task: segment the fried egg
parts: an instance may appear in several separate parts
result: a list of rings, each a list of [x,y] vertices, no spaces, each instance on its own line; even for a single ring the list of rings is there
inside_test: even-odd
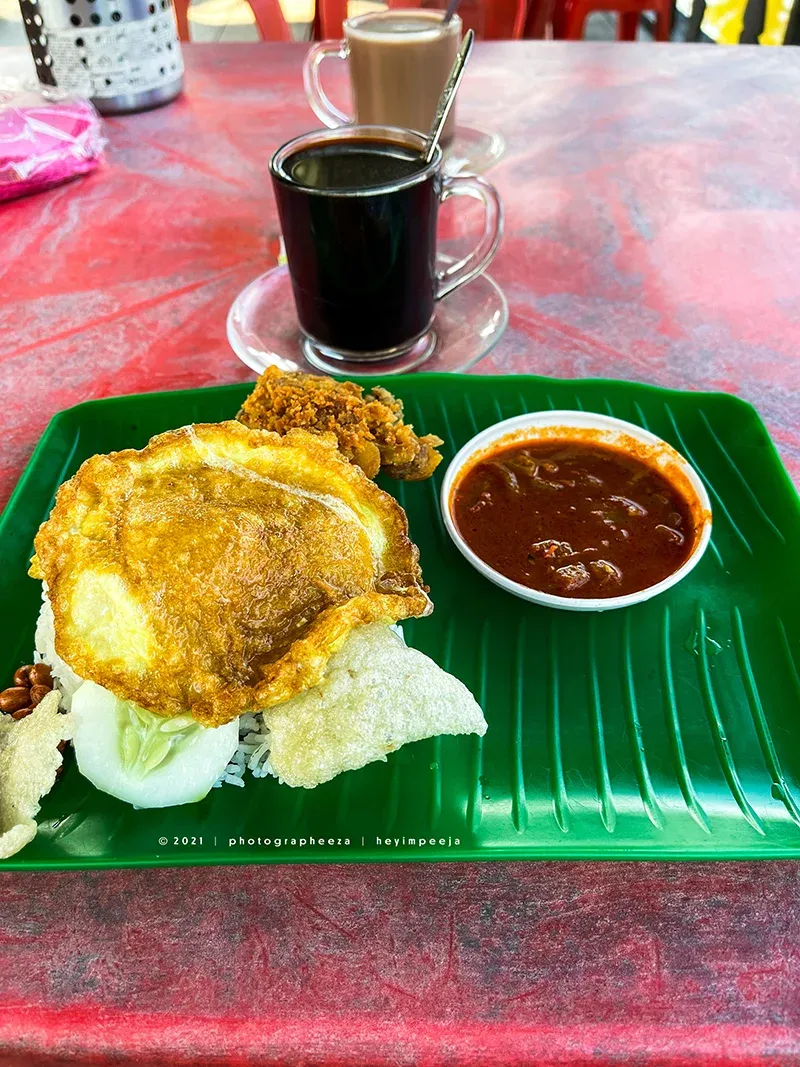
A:
[[[59,489],[53,511],[37,535],[30,574],[45,581],[53,608],[56,652],[76,675],[105,689],[118,700],[165,718],[188,715],[208,728],[234,722],[241,713],[273,707],[314,685],[323,677],[327,663],[355,626],[428,614],[432,610],[402,507],[338,453],[335,440],[294,429],[284,436],[228,423],[187,426],[155,437],[142,451],[130,450],[92,457]]]

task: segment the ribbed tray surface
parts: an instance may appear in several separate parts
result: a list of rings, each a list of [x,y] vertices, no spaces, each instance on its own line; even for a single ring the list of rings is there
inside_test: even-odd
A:
[[[246,788],[220,788],[199,804],[161,811],[137,811],[91,788],[69,761],[62,780],[44,803],[39,837],[7,866],[40,867],[379,859],[791,857],[800,855],[800,619],[796,575],[800,533],[798,498],[755,411],[728,395],[680,393],[622,382],[418,375],[386,382],[405,401],[407,416],[419,430],[444,436],[446,460],[478,430],[500,419],[543,408],[579,408],[611,414],[645,426],[677,447],[701,471],[715,508],[713,545],[691,577],[666,594],[637,608],[598,615],[559,612],[533,606],[502,592],[476,574],[447,539],[438,510],[439,476],[425,483],[384,483],[406,508],[436,608],[432,617],[404,624],[406,639],[466,682],[484,708],[490,729],[484,738],[443,738],[411,745],[381,762],[308,792],[248,778]],[[46,516],[58,485],[92,453],[142,445],[155,433],[184,423],[233,417],[249,385],[94,401],[62,413],[50,425],[0,524],[2,679],[30,657],[39,591],[25,573],[35,530]]]

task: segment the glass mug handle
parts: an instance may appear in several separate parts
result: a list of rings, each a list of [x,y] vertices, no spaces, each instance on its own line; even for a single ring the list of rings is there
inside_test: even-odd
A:
[[[453,196],[468,196],[481,201],[486,209],[483,234],[474,250],[462,259],[436,274],[437,286],[435,299],[439,300],[478,275],[489,265],[499,246],[503,231],[503,208],[499,194],[493,185],[478,176],[444,176],[440,201],[443,202]]]
[[[310,105],[315,114],[326,127],[333,128],[349,124],[354,121],[332,103],[322,88],[319,69],[323,60],[327,58],[348,59],[349,51],[346,40],[339,41],[324,41],[312,46],[306,55],[303,66],[303,80],[305,92]]]

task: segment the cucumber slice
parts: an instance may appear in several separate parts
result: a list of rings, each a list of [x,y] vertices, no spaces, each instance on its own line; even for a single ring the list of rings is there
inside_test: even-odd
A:
[[[90,681],[85,681],[73,696],[72,711],[75,717],[74,749],[80,772],[99,789],[140,808],[158,808],[196,802],[204,798],[225,769],[237,748],[239,739],[238,720],[216,728],[206,728],[187,715],[169,719],[157,716],[128,701],[120,699],[108,690]]]

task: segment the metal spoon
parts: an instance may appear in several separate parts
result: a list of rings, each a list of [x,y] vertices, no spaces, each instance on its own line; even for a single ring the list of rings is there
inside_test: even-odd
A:
[[[445,27],[450,22],[457,10],[462,0],[449,0],[442,23]]]
[[[439,100],[436,112],[423,154],[426,163],[431,163],[445,123],[461,81],[465,67],[471,53],[474,42],[474,33],[472,29],[468,29],[465,36]]]

